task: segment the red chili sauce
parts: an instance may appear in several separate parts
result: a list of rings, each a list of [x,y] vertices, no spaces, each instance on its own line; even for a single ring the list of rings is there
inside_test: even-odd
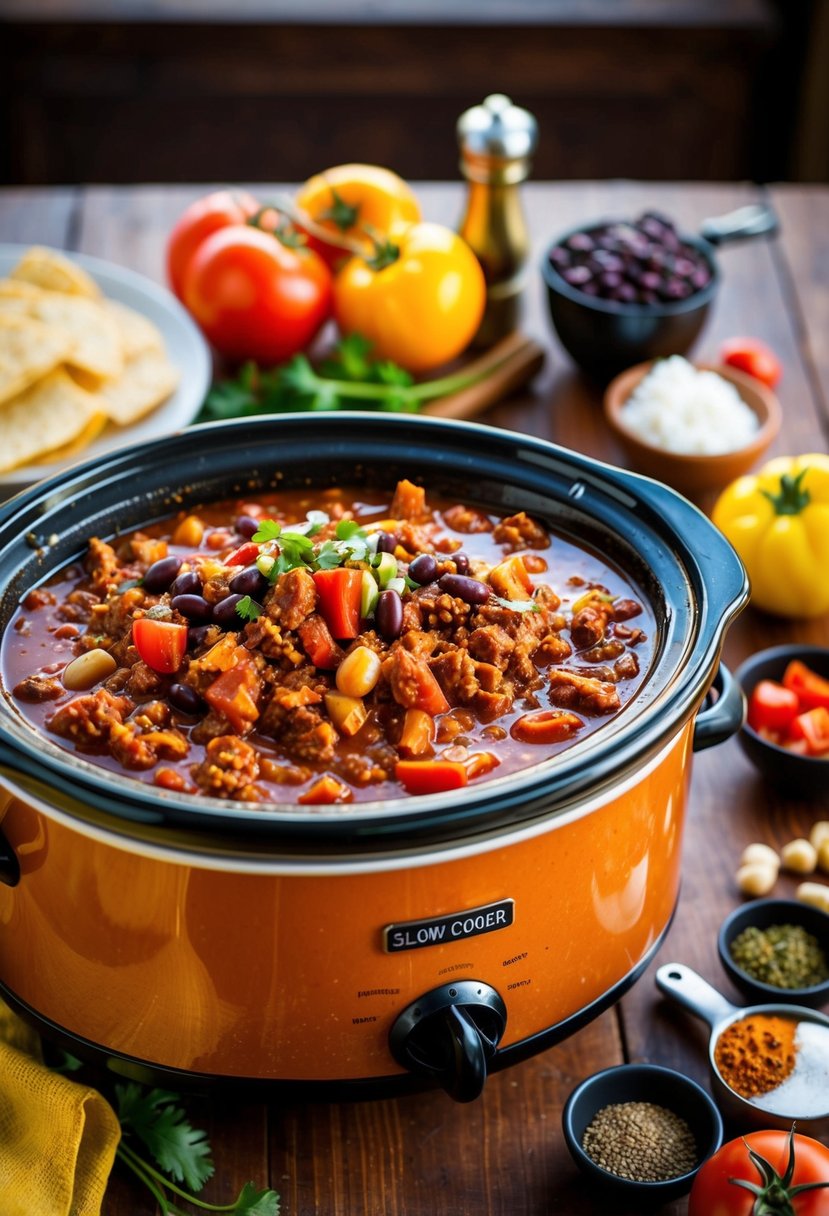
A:
[[[2,676],[16,709],[51,741],[111,771],[168,789],[245,802],[321,805],[452,790],[538,764],[599,727],[628,703],[643,680],[653,651],[654,620],[647,606],[621,572],[522,513],[500,520],[461,503],[439,500],[404,480],[391,497],[363,490],[285,491],[207,506],[109,541],[91,539],[87,557],[27,594],[4,634]]]

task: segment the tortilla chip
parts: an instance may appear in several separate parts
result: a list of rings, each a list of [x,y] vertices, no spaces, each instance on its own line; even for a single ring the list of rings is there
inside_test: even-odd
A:
[[[88,392],[93,393],[98,393],[108,384],[113,382],[111,378],[98,376],[70,364],[64,364],[64,368],[75,383]]]
[[[96,299],[102,294],[93,279],[82,269],[58,251],[44,247],[33,246],[27,250],[19,262],[9,274],[12,279],[22,281],[47,290]]]
[[[22,392],[30,385],[51,371],[68,355],[71,344],[66,335],[28,317],[0,314],[0,415],[5,408],[2,404]]]
[[[128,425],[148,413],[168,397],[178,385],[179,373],[168,360],[164,351],[149,350],[138,355],[127,363],[121,376],[113,382],[104,386],[100,394],[100,399],[110,418],[119,425]]]
[[[100,406],[98,400],[74,384],[64,370],[58,368],[0,407],[0,471],[5,471],[33,461],[47,453],[75,440],[100,416]]]
[[[38,456],[38,463],[42,464],[68,460],[79,454],[99,435],[106,425],[108,420],[107,415],[102,412],[92,416],[89,422],[74,439],[58,448],[52,449]]]
[[[0,298],[37,299],[42,293],[42,289],[26,282],[9,278],[0,278]]]
[[[141,314],[115,300],[103,299],[102,307],[114,321],[118,330],[124,359],[127,361],[148,350],[164,351],[164,341],[161,333],[155,325]]]
[[[124,366],[120,337],[116,324],[97,301],[57,292],[44,292],[41,298],[30,302],[30,315],[67,335],[72,343],[65,361],[96,377],[111,378],[119,376]]]
[[[12,316],[33,316],[34,299],[21,295],[11,295],[0,294],[0,314]]]

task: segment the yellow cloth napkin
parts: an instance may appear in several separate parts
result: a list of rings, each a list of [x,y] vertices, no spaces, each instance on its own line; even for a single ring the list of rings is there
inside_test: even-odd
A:
[[[0,1001],[0,1213],[4,1216],[98,1216],[120,1136],[120,1127],[115,1113],[98,1092],[49,1070],[42,1064],[39,1037]]]

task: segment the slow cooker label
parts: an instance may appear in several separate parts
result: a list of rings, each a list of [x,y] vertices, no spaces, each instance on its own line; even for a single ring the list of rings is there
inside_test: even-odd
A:
[[[384,928],[384,944],[387,952],[396,952],[436,945],[441,945],[499,930],[510,926],[514,919],[514,900],[507,900],[434,918],[391,924]]]

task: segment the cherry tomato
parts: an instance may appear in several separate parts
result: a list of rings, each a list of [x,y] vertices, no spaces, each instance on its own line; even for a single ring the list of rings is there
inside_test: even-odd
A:
[[[773,680],[761,680],[753,689],[749,698],[747,720],[752,729],[758,731],[785,732],[800,710],[800,705],[796,693]]]
[[[155,671],[164,674],[175,673],[180,667],[186,651],[188,632],[187,625],[145,617],[134,620],[132,628],[132,636],[133,642],[142,660]]]
[[[722,363],[743,371],[772,388],[776,385],[780,378],[782,370],[778,359],[769,347],[759,340],[745,337],[737,337],[726,341],[721,347],[720,356]]]
[[[829,1161],[829,1147],[807,1136],[779,1131],[760,1131],[730,1141],[702,1165],[694,1181],[689,1200],[688,1216],[750,1216],[757,1211],[791,1213],[795,1216],[829,1216]],[[734,1179],[750,1182],[768,1193],[769,1205],[764,1206],[757,1195],[735,1184]],[[790,1162],[790,1153],[794,1153],[794,1171],[788,1185],[781,1185]],[[765,1162],[762,1168],[754,1163],[749,1155],[749,1148]],[[791,1190],[801,1186],[815,1187],[791,1197]]]
[[[486,289],[482,268],[468,245],[450,229],[429,222],[411,226],[379,253],[383,255],[370,261],[356,256],[348,261],[334,282],[334,316],[342,332],[361,334],[373,343],[373,355],[393,361],[414,372],[427,371],[452,359],[463,351],[477,331],[484,309]]]
[[[241,191],[222,190],[214,192],[194,202],[185,210],[171,231],[167,245],[167,271],[170,284],[175,294],[182,300],[185,274],[194,254],[203,241],[214,232],[233,225],[243,225],[247,219],[259,210],[259,204],[251,195]]]
[[[367,233],[386,235],[398,232],[421,219],[418,201],[407,183],[388,169],[373,165],[347,164],[334,167],[309,179],[296,196],[297,206],[333,237],[342,236],[365,242],[367,253],[373,248]],[[349,256],[335,245],[327,244],[311,236],[308,243],[333,267]]]
[[[784,673],[782,682],[785,687],[796,694],[801,709],[805,710],[822,706],[829,709],[829,680],[816,673],[800,660],[792,660],[788,664]]]
[[[215,349],[230,359],[253,359],[268,365],[287,359],[309,344],[329,314],[331,299],[331,276],[326,264],[310,249],[286,245],[277,235],[251,227],[228,227],[207,238],[194,253],[184,280],[184,302]]]
[[[821,756],[829,752],[829,711],[822,705],[802,713],[795,717],[790,726],[790,737],[794,742],[805,741],[808,755]]]

